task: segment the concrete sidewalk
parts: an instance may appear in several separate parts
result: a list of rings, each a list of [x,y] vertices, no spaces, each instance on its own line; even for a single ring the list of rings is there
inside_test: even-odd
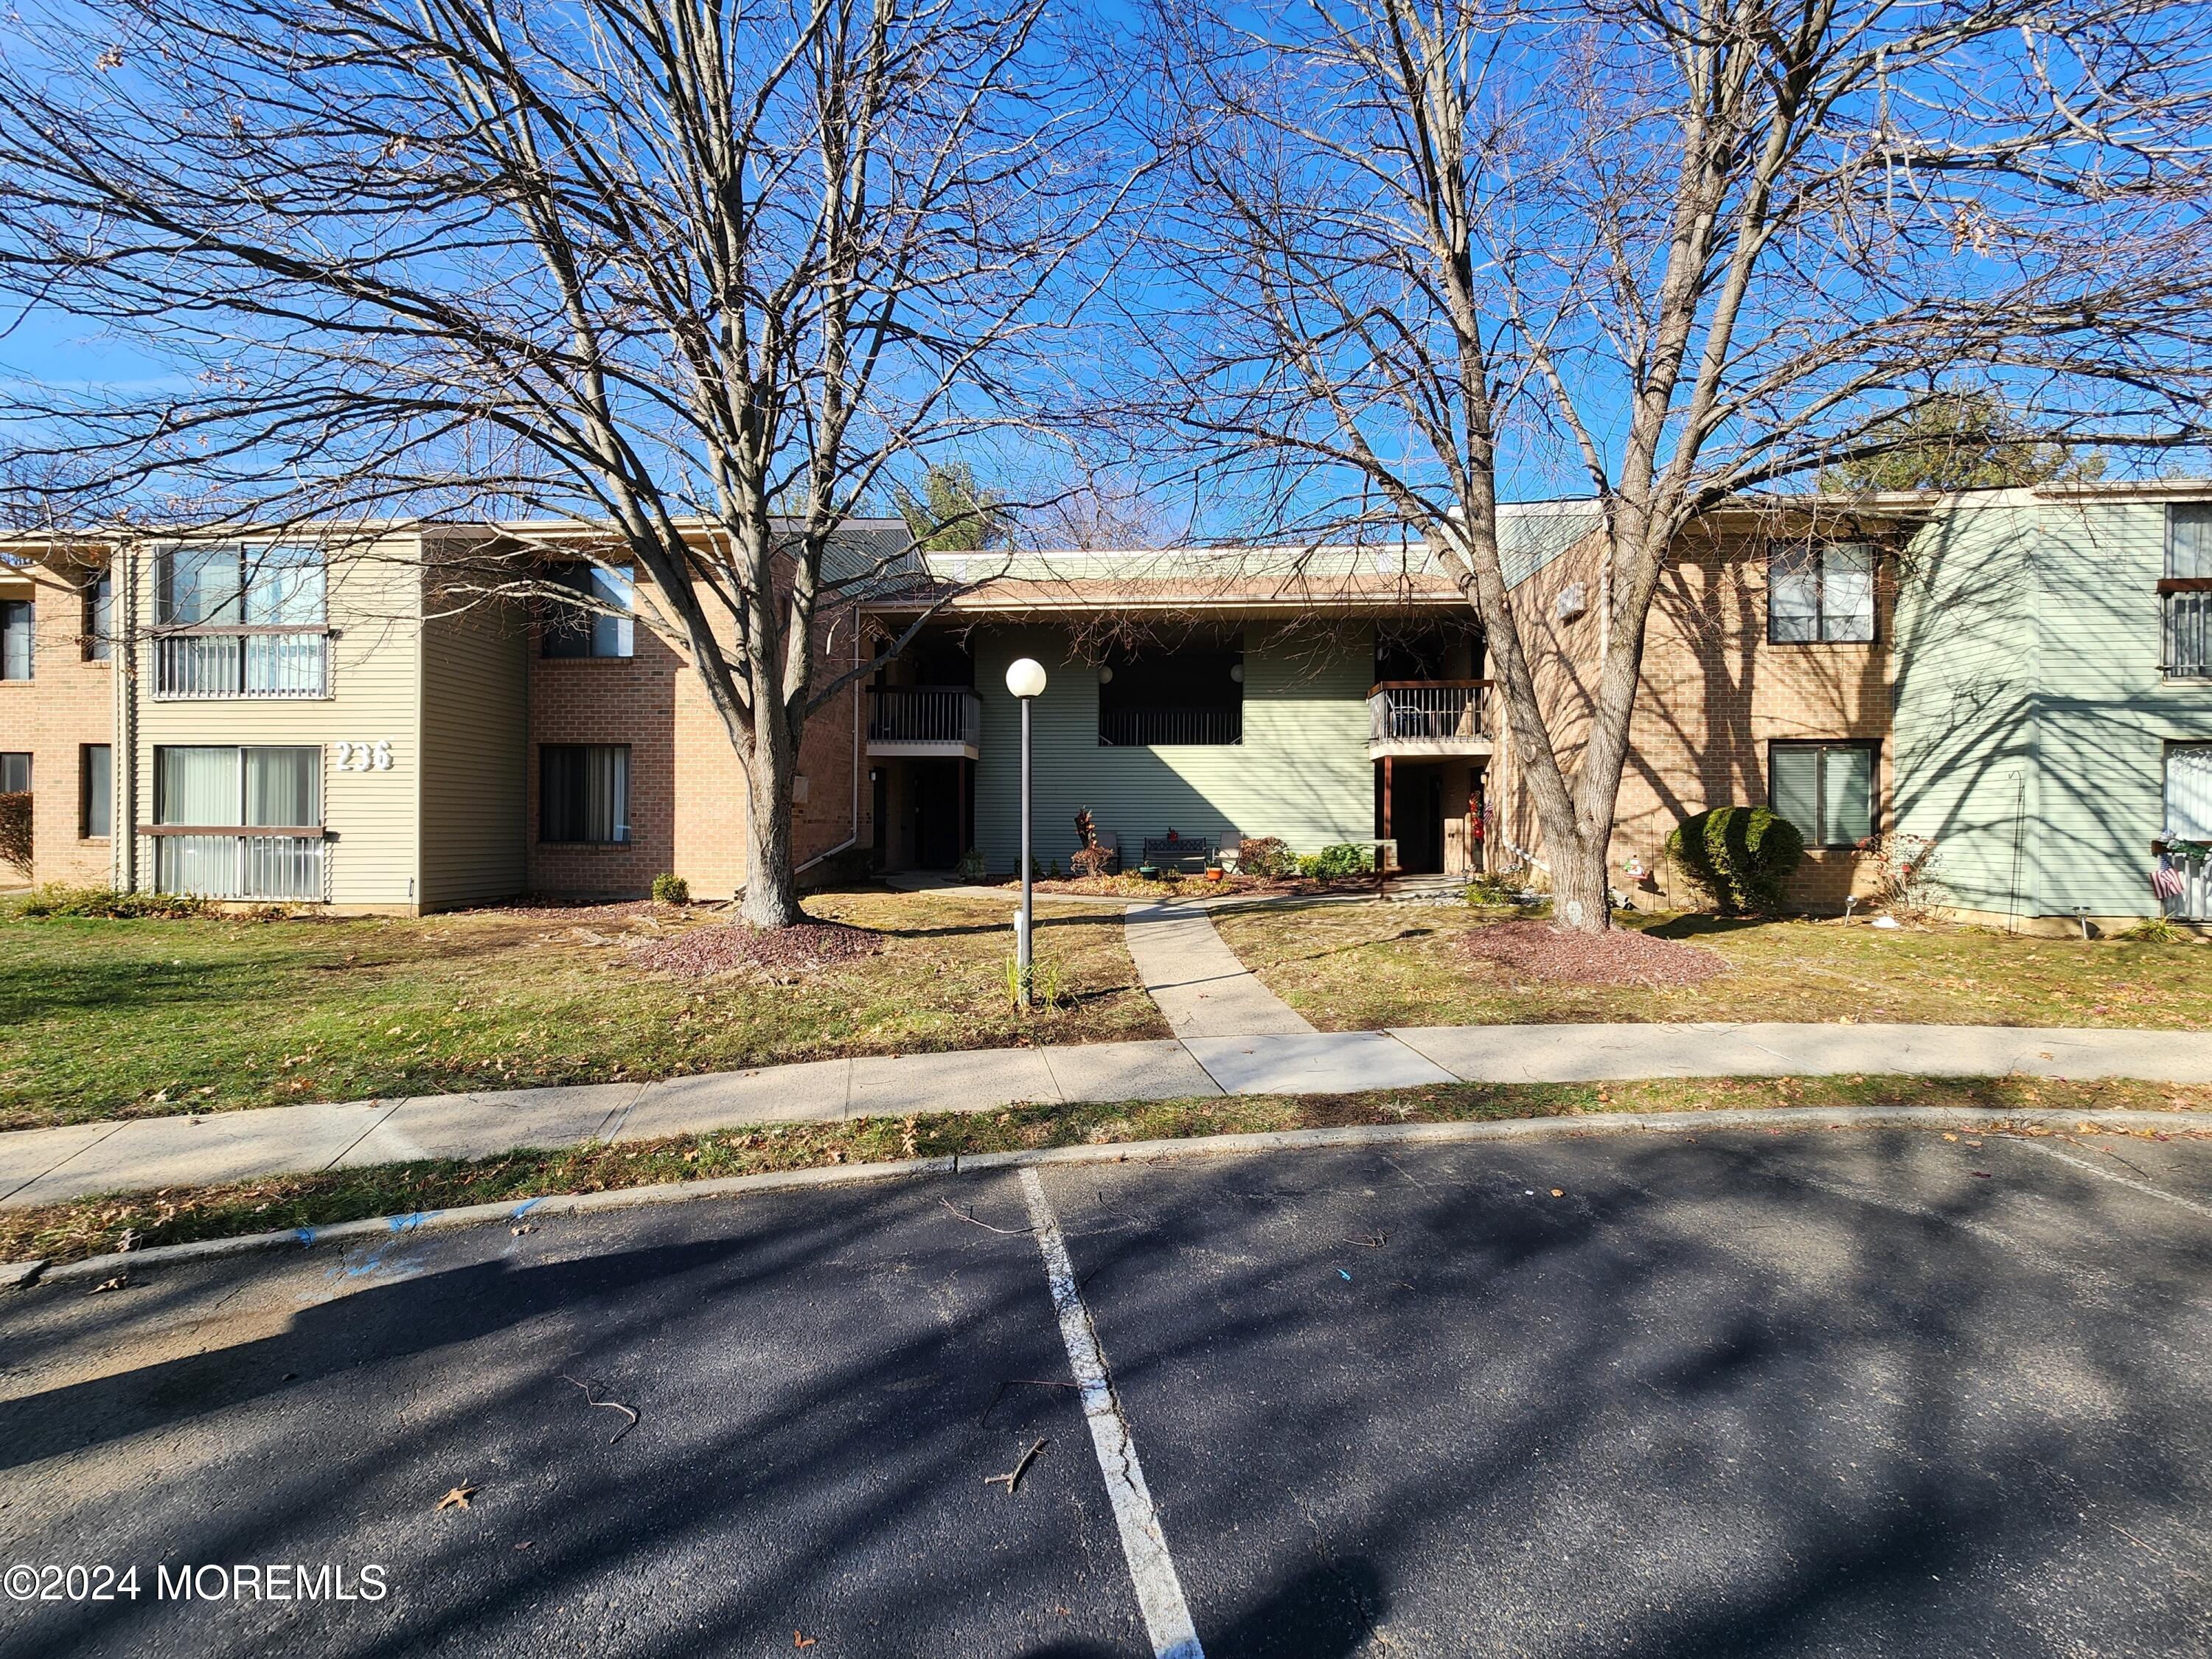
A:
[[[1436,1027],[1349,1033],[1299,1032],[839,1060],[635,1084],[593,1085],[97,1122],[0,1134],[0,1206],[33,1206],[97,1194],[422,1158],[489,1157],[514,1149],[641,1139],[757,1123],[1000,1109],[1016,1103],[1155,1099],[1231,1093],[1346,1093],[1454,1082],[1570,1082],[1665,1077],[1866,1075],[2124,1077],[2174,1083],[2212,1083],[2212,1032],[1999,1027],[1712,1023],[1694,1025],[1624,1024]]]
[[[1205,908],[1186,904],[1132,904],[1125,915],[1125,940],[1140,980],[1178,1038],[1307,1034],[1315,1029],[1253,975],[1220,938]]]

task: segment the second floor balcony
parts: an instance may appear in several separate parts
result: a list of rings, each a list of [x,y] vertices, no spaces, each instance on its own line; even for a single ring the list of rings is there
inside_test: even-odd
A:
[[[238,698],[319,698],[328,696],[328,629],[319,627],[200,626],[161,630],[155,635],[154,696],[163,700]]]
[[[981,706],[977,694],[964,687],[918,686],[871,689],[868,694],[867,753],[872,757],[949,757],[977,759],[980,754]]]
[[[1491,755],[1493,745],[1488,722],[1492,681],[1469,680],[1384,681],[1372,687],[1368,701],[1370,720],[1368,757],[1477,757]]]

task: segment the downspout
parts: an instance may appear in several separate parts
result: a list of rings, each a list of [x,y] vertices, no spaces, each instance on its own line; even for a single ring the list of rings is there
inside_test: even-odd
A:
[[[137,690],[139,631],[137,628],[139,565],[135,544],[125,540],[118,550],[121,580],[116,583],[121,605],[120,649],[111,653],[117,668],[113,685],[113,747],[111,751],[111,883],[122,891],[135,891],[137,886],[138,756],[137,719]],[[114,761],[121,759],[121,777],[115,777]]]

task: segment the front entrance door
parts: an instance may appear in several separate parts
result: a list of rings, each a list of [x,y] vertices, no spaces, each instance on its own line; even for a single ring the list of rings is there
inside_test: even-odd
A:
[[[1410,874],[1441,873],[1443,869],[1443,768],[1439,765],[1410,765],[1400,759],[1390,769],[1390,823],[1397,842],[1400,868]]]
[[[909,761],[909,793],[915,865],[920,869],[950,870],[957,866],[965,849],[962,845],[965,828],[963,762],[957,758],[919,758]]]

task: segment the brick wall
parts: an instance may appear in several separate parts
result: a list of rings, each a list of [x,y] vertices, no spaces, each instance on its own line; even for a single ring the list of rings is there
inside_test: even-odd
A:
[[[105,832],[89,838],[82,835],[82,745],[112,743],[114,669],[110,662],[85,660],[83,604],[78,582],[84,572],[31,567],[0,581],[0,597],[31,599],[35,605],[34,678],[27,681],[0,680],[0,751],[27,750],[33,757],[34,881],[104,886],[111,881],[110,842]],[[0,881],[17,879],[20,872],[0,866]]]
[[[624,896],[643,893],[659,872],[683,875],[695,898],[730,898],[744,877],[744,787],[735,750],[699,678],[680,654],[640,621],[632,658],[547,658],[532,641],[526,816],[531,890],[549,895]],[[631,842],[620,845],[550,844],[540,839],[541,745],[547,744],[628,744]],[[867,790],[860,787],[855,812],[855,694],[848,689],[810,720],[797,766],[805,799],[794,805],[794,856],[802,864],[854,836],[867,845]],[[817,620],[817,678],[825,680],[855,661],[855,629],[843,611]]]
[[[1776,740],[1825,738],[1877,740],[1876,825],[1886,826],[1889,811],[1889,647],[1895,583],[1887,568],[1878,588],[1876,639],[1872,644],[1771,644],[1766,639],[1767,567],[1763,542],[1686,547],[1668,563],[1650,615],[1630,748],[1618,801],[1610,856],[1614,886],[1631,886],[1621,866],[1632,857],[1655,874],[1636,890],[1650,905],[1690,906],[1696,896],[1665,863],[1665,837],[1683,817],[1718,805],[1767,803],[1767,746]],[[1571,769],[1586,741],[1598,656],[1601,606],[1597,579],[1601,545],[1595,538],[1540,572],[1513,595],[1555,744]],[[1794,902],[1810,912],[1840,912],[1846,893],[1870,890],[1868,861],[1848,850],[1811,849],[1792,890]],[[1540,830],[1512,756],[1501,754],[1496,797],[1511,840],[1541,853]],[[1559,592],[1580,580],[1589,610],[1571,623],[1558,619],[1554,607]]]

